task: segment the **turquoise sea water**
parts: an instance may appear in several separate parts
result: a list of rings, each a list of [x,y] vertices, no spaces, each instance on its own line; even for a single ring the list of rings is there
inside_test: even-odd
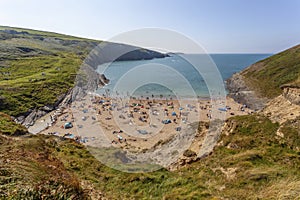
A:
[[[270,56],[272,54],[216,54],[206,55],[194,54],[188,55],[172,55],[168,57],[160,59],[133,61],[122,61],[103,64],[98,67],[98,72],[103,73],[111,82],[96,92],[100,94],[108,94],[127,95],[139,97],[169,97],[175,94],[184,97],[189,97],[196,95],[199,97],[208,97],[209,94],[207,85],[219,84],[218,77],[223,82],[237,72],[258,61]]]

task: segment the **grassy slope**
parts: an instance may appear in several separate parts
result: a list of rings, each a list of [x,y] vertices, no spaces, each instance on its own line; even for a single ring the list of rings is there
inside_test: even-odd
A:
[[[74,84],[76,73],[82,62],[85,56],[97,43],[91,40],[79,38],[53,33],[24,29],[4,27],[0,27],[0,30],[8,30],[25,31],[30,34],[7,34],[2,31],[0,35],[1,43],[0,48],[1,52],[0,67],[0,95],[1,99],[0,108],[1,111],[14,116],[27,112],[28,109],[38,107],[49,104],[53,104],[61,94],[66,93],[69,88]],[[25,52],[19,49],[20,48],[29,48],[29,52]]]
[[[81,41],[81,40],[85,41],[89,41],[100,42],[95,40],[82,38],[73,36],[65,35],[66,34],[61,34],[53,32],[42,31],[36,30],[25,28],[21,28],[5,26],[0,26],[0,30],[14,30],[20,32],[24,31],[27,32],[32,35],[36,35],[50,37],[57,38],[65,40],[76,40]]]
[[[0,134],[14,136],[23,135],[27,133],[27,132],[26,128],[20,125],[16,124],[12,121],[11,117],[3,113],[0,113]]]
[[[235,127],[229,136],[223,135],[221,139],[222,145],[217,147],[212,155],[175,172],[170,172],[162,170],[151,173],[137,174],[128,174],[108,168],[100,163],[82,146],[70,140],[63,140],[50,136],[36,136],[17,138],[19,142],[13,142],[14,138],[1,138],[1,151],[5,154],[0,158],[3,164],[3,160],[10,159],[9,165],[1,165],[1,181],[0,194],[8,193],[12,195],[27,197],[34,195],[39,196],[44,190],[48,196],[51,190],[56,196],[60,192],[68,196],[74,195],[83,198],[87,193],[92,195],[98,191],[102,192],[110,199],[196,199],[219,199],[223,198],[236,199],[253,199],[260,198],[267,199],[288,198],[292,199],[300,196],[300,150],[299,131],[298,127],[300,120],[286,123],[282,130],[288,137],[278,138],[274,136],[279,126],[262,116],[254,115],[252,116],[234,117],[227,121]],[[85,193],[78,183],[83,181],[93,190]],[[236,170],[227,176],[222,171],[231,168]],[[21,184],[24,189],[13,192]],[[292,132],[295,134],[287,134]]]
[[[254,64],[245,70],[241,73],[246,77],[246,83],[263,97],[273,98],[281,94],[280,86],[287,84],[295,85],[300,86],[300,45],[294,47],[280,53],[258,62]]]

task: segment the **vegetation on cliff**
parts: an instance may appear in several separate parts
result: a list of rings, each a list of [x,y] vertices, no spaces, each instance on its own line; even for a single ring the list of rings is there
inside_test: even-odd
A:
[[[286,133],[286,137],[275,136],[279,125],[260,115],[251,115],[228,119],[219,144],[211,155],[201,160],[186,166],[177,171],[171,172],[163,169],[152,173],[145,173],[129,174],[108,168],[95,159],[85,147],[71,140],[59,138],[54,136],[30,135],[15,137],[1,136],[0,180],[1,184],[0,191],[0,197],[5,198],[10,197],[14,199],[39,198],[46,196],[61,199],[69,198],[80,199],[91,197],[96,198],[105,197],[109,199],[197,199],[201,198],[206,199],[220,199],[224,198],[235,199],[275,199],[279,197],[292,199],[300,196],[300,155],[299,130],[296,125],[300,123],[299,119],[287,122],[282,130]]]
[[[69,36],[30,30],[18,29],[7,27],[0,27],[0,98],[1,96],[0,110],[10,115],[16,116],[27,112],[31,109],[40,107],[46,105],[53,105],[61,95],[65,93],[73,86],[77,71],[81,64],[85,56],[97,43],[91,40],[86,40]]]
[[[240,74],[245,77],[245,81],[249,87],[259,93],[260,96],[270,98],[274,98],[282,93],[281,86],[285,85],[300,86],[300,45],[298,45],[279,53],[274,55],[268,58],[258,62],[250,66]]]

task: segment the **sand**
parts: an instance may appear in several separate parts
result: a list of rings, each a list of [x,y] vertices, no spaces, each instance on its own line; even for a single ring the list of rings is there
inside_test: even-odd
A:
[[[209,122],[211,119],[211,115],[220,115],[226,118],[235,115],[245,115],[253,111],[237,103],[232,98],[226,98],[226,102],[222,105],[213,109],[210,101],[206,99],[202,100],[169,100],[155,99],[151,100],[143,99],[139,100],[135,99],[126,99],[116,98],[112,99],[103,97],[87,96],[86,98],[72,103],[69,107],[60,112],[56,120],[51,124],[49,114],[39,121],[30,129],[34,134],[46,125],[50,125],[46,129],[38,132],[42,134],[52,134],[72,138],[89,146],[106,147],[116,147],[138,152],[153,148],[157,145],[167,141],[180,132],[185,131],[190,124],[200,121],[204,121]],[[70,122],[73,128],[64,128],[64,124]],[[169,119],[171,123],[165,124],[161,122]],[[217,109],[224,108],[226,103],[227,111]]]

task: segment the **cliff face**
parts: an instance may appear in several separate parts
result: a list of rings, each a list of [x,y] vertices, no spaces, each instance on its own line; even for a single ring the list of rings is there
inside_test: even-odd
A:
[[[300,87],[291,87],[285,86],[287,87],[283,87],[283,93],[282,95],[289,101],[293,104],[300,105]]]
[[[283,89],[283,93],[266,104],[265,108],[262,111],[262,113],[269,117],[272,121],[278,122],[281,124],[287,121],[288,120],[293,120],[299,117],[300,115],[300,88],[295,87],[291,87],[285,86]]]

